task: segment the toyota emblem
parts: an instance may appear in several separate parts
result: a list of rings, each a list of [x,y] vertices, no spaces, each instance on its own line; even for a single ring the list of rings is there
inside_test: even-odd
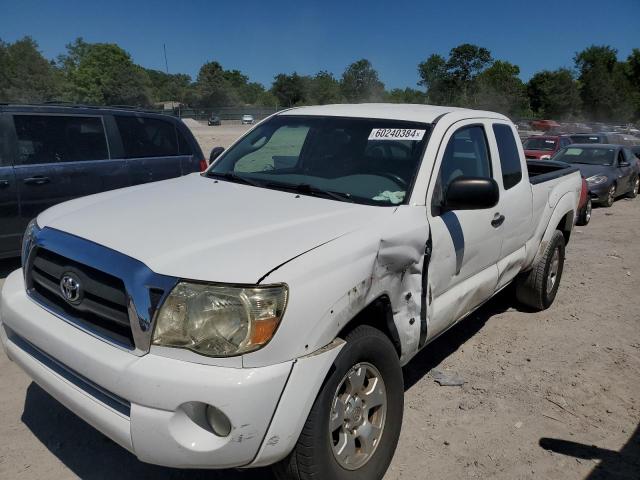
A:
[[[75,305],[81,302],[82,294],[81,285],[77,276],[70,272],[66,272],[61,278],[60,283],[60,290],[64,299],[69,303]]]

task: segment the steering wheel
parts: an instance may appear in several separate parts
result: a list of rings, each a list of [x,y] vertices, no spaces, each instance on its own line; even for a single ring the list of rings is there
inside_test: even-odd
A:
[[[388,172],[373,172],[370,174],[380,176],[388,179],[392,181],[405,190],[407,189],[408,185],[408,183],[398,175]]]

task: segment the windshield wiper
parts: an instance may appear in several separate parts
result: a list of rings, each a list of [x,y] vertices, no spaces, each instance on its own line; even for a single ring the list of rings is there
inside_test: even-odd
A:
[[[270,182],[265,185],[269,187],[280,188],[303,194],[328,197],[340,201],[345,201],[353,203],[354,201],[351,194],[342,192],[331,191],[323,189],[307,184],[291,184],[275,182]]]
[[[249,185],[258,187],[262,187],[263,184],[243,176],[238,175],[232,172],[217,172],[211,171],[206,173],[206,177],[219,178],[238,183],[241,183]]]

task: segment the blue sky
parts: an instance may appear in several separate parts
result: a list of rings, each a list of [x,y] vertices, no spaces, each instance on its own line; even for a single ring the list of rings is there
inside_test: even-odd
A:
[[[88,42],[116,42],[131,54],[135,62],[149,68],[164,69],[162,46],[166,44],[170,73],[186,73],[194,77],[203,62],[216,59],[227,69],[238,69],[269,87],[275,73],[296,71],[302,74],[312,74],[324,68],[339,77],[347,64],[364,57],[371,61],[388,88],[415,86],[418,79],[416,69],[418,63],[433,53],[447,54],[452,47],[467,42],[487,47],[495,58],[511,61],[521,66],[521,76],[525,81],[538,70],[571,67],[574,53],[592,44],[608,44],[618,49],[620,58],[626,58],[633,47],[640,48],[640,0],[505,1],[501,0],[412,1],[388,0],[384,2],[352,0],[327,0],[314,2],[277,0],[194,1],[182,0],[129,1],[113,0],[102,2],[69,0],[65,1],[0,0],[0,39],[11,42],[28,34],[35,39],[46,57],[53,58],[64,51],[65,45],[80,35]]]

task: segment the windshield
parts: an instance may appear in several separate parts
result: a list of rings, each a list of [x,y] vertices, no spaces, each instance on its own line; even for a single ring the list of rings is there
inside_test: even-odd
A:
[[[549,138],[530,138],[525,141],[524,145],[524,149],[527,150],[550,151],[554,151],[557,143],[557,141],[553,139]]]
[[[615,148],[587,148],[569,147],[558,152],[552,159],[569,163],[578,164],[603,165],[607,166],[612,165],[615,157]]]
[[[569,138],[575,143],[603,143],[600,136],[594,135],[573,135]]]
[[[208,176],[246,183],[260,187],[295,191],[302,194],[366,204],[389,206],[403,203],[408,195],[419,165],[421,156],[431,128],[428,124],[400,121],[356,118],[298,116],[281,115],[276,116],[254,129],[220,157],[207,172]]]

